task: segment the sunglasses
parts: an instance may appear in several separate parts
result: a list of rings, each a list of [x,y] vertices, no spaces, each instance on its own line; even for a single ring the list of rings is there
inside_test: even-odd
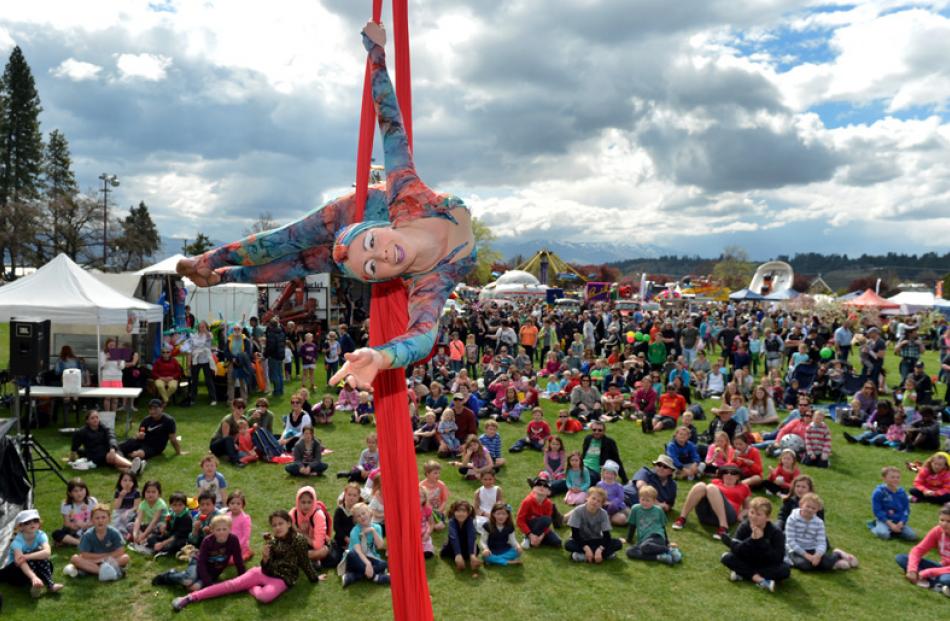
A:
[[[291,400],[290,403],[293,404],[302,404],[302,401],[298,400]]]

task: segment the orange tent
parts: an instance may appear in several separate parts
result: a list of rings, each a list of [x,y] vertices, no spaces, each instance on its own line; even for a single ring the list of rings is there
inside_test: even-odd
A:
[[[895,309],[900,308],[900,305],[890,301],[880,296],[871,289],[867,289],[866,291],[856,298],[843,303],[843,306],[867,308],[877,308],[882,310],[887,309]]]

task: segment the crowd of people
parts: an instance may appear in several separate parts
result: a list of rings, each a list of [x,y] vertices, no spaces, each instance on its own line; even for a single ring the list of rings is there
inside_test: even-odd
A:
[[[911,487],[903,488],[901,467],[884,467],[878,487],[868,480],[869,537],[919,539],[907,523],[911,507],[933,512],[937,524],[898,563],[910,582],[950,593],[950,455],[940,450],[950,393],[939,396],[937,387],[950,371],[950,333],[941,321],[923,339],[916,322],[861,325],[854,317],[831,322],[805,313],[722,304],[693,314],[686,308],[620,314],[607,303],[574,313],[537,304],[465,306],[465,314],[445,313],[432,358],[405,371],[416,449],[423,463],[420,480],[421,538],[426,558],[435,556],[433,534],[446,531],[439,554],[461,571],[523,563],[533,547],[563,548],[573,562],[599,564],[618,556],[677,565],[687,552],[669,537],[693,516],[726,545],[720,560],[732,581],[749,581],[770,593],[794,571],[849,570],[858,566],[856,555],[830,545],[823,516],[835,499],[819,495],[812,470],[833,467],[835,441],[825,417],[855,429],[840,436],[849,443],[927,453],[925,461],[906,461],[915,474]],[[317,387],[314,369],[321,359],[330,378],[344,354],[365,342],[365,331],[344,326],[316,335],[277,323],[233,327],[218,344],[199,323],[189,348],[192,401],[196,396],[198,369],[208,370],[211,353],[230,361],[228,409],[211,436],[193,491],[177,490],[164,497],[160,480],[138,482],[148,461],[171,446],[183,455],[174,419],[164,411],[174,391],[170,350],[152,365],[158,395],[135,436],[120,444],[92,410],[73,438],[73,454],[119,470],[112,502],[98,502],[81,479],[70,481],[62,508],[63,526],[51,533],[55,544],[79,547],[63,573],[114,580],[128,570],[129,553],[180,556],[188,566],[155,576],[155,584],[182,586],[187,592],[172,602],[177,611],[196,601],[243,591],[267,603],[295,584],[301,571],[314,583],[325,569],[337,569],[344,587],[362,579],[387,585],[385,515],[372,395],[349,384]],[[341,417],[368,430],[357,464],[336,473],[345,483],[329,509],[311,485],[300,486],[292,510],[271,512],[260,566],[248,570],[250,524],[243,493],[232,489],[218,467],[220,458],[239,468],[259,460],[283,463],[288,477],[322,477],[328,468],[317,429]],[[34,510],[17,516],[18,532],[3,578],[29,587],[35,595],[64,588],[53,580],[48,539]],[[269,363],[264,391],[279,397],[288,376],[301,376],[303,387],[292,393],[281,431],[264,393],[248,408],[252,391],[240,367],[257,353]],[[631,420],[661,452],[628,476],[620,446],[607,429]],[[519,459],[539,463],[525,496],[501,488],[495,476]],[[447,466],[480,485],[470,500],[453,497],[442,474]],[[584,433],[581,450],[566,452],[564,437]],[[884,356],[898,356],[898,374],[887,374]],[[936,349],[940,366],[928,369],[923,353]],[[229,563],[237,569],[237,578],[218,581]],[[212,382],[207,382],[211,405],[218,401]],[[545,408],[558,411],[554,422],[546,421]],[[940,553],[937,563],[924,557],[933,549]]]

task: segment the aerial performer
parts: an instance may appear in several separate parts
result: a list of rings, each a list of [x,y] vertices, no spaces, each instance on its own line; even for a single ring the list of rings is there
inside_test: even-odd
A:
[[[393,0],[398,88],[404,107],[401,112],[385,63],[386,33],[380,24],[381,0],[373,0],[373,20],[363,28],[363,42],[368,55],[358,158],[357,189],[353,194],[334,200],[289,225],[221,246],[195,258],[179,261],[178,272],[202,287],[224,282],[284,282],[337,268],[346,276],[374,284],[371,311],[370,346],[345,355],[346,363],[328,381],[333,385],[344,379],[363,388],[374,385],[384,493],[388,504],[398,509],[387,519],[387,541],[392,579],[393,612],[396,621],[431,621],[433,617],[420,538],[418,475],[408,411],[405,376],[399,369],[427,357],[433,347],[443,306],[454,287],[476,268],[476,252],[470,211],[459,198],[432,190],[417,176],[412,157],[407,0]],[[373,137],[372,118],[375,114],[383,139],[386,183],[368,186],[363,180],[368,174]]]
[[[408,288],[409,324],[406,333],[379,346],[363,348],[345,356],[346,362],[329,381],[332,386],[351,375],[359,387],[368,387],[380,370],[404,367],[428,356],[433,346],[443,305],[453,290],[477,265],[470,211],[458,197],[433,191],[418,177],[400,110],[385,63],[386,32],[380,23],[370,22],[363,28],[363,41],[371,61],[372,96],[384,147],[386,182],[368,188],[364,218],[359,222],[355,193],[334,200],[287,225],[220,246],[197,257],[178,261],[177,272],[202,287],[223,283],[259,283],[284,282],[337,268],[347,277],[372,283],[400,278]]]

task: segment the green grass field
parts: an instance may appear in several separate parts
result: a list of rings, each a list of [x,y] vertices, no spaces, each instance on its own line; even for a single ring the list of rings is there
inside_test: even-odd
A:
[[[458,575],[449,564],[434,558],[426,563],[436,620],[579,618],[593,615],[600,619],[709,618],[711,609],[740,619],[938,619],[946,616],[950,600],[907,583],[892,558],[910,548],[906,543],[876,541],[864,525],[870,514],[869,496],[883,464],[901,465],[909,456],[886,449],[847,445],[835,424],[833,467],[827,470],[805,469],[817,479],[817,490],[826,501],[827,523],[831,544],[857,554],[862,566],[851,572],[807,575],[797,572],[772,595],[745,583],[731,583],[718,560],[725,548],[692,516],[684,532],[670,532],[685,553],[684,563],[676,568],[617,559],[598,567],[570,563],[565,552],[530,550],[523,567],[492,568],[473,580],[468,572]],[[5,619],[73,619],[95,614],[128,619],[163,619],[173,617],[169,602],[179,591],[150,585],[152,576],[175,565],[171,559],[147,560],[135,554],[127,578],[117,583],[101,584],[91,578],[69,579],[60,574],[72,551],[60,548],[53,550],[57,576],[68,584],[64,593],[35,600],[3,586]],[[260,606],[247,593],[192,605],[180,616],[195,619],[325,618],[330,619],[384,619],[391,616],[390,589],[362,583],[343,590],[335,573],[324,583],[313,587],[304,579],[272,605]],[[176,490],[192,493],[199,460],[224,408],[169,408],[177,420],[187,456],[169,456],[149,462],[146,477],[161,479],[166,494]],[[277,508],[290,508],[300,480],[291,480],[278,465],[256,464],[239,471],[227,465],[221,467],[231,487],[244,489],[255,528],[254,541],[259,541],[267,513]],[[331,507],[342,485],[332,474],[354,464],[367,430],[342,421],[317,431],[320,439],[335,452],[328,457],[331,476],[315,482],[320,497]],[[609,425],[607,433],[618,440],[629,473],[656,457],[667,435],[644,436],[632,422]],[[528,490],[524,480],[541,469],[541,454],[529,451],[516,456],[498,478],[508,501],[516,507]],[[48,533],[59,526],[58,508],[66,490],[54,476],[42,473],[38,477],[36,502]],[[97,470],[83,473],[95,496],[111,500],[116,471]],[[445,468],[442,474],[454,497],[471,498],[477,484],[463,481],[453,468]],[[937,522],[935,506],[914,506],[910,525],[923,534]],[[69,438],[49,428],[37,435],[57,458],[67,455]],[[506,447],[518,437],[523,424],[501,429]],[[557,405],[545,401],[545,411],[552,428]],[[568,450],[581,447],[581,435],[566,440]],[[286,396],[271,409],[280,414],[287,412]],[[935,355],[927,355],[928,370],[936,370]],[[681,483],[678,509],[689,486]],[[445,535],[437,532],[435,543],[440,546]],[[911,484],[911,474],[904,472],[904,484]],[[0,344],[7,345],[0,325]]]

